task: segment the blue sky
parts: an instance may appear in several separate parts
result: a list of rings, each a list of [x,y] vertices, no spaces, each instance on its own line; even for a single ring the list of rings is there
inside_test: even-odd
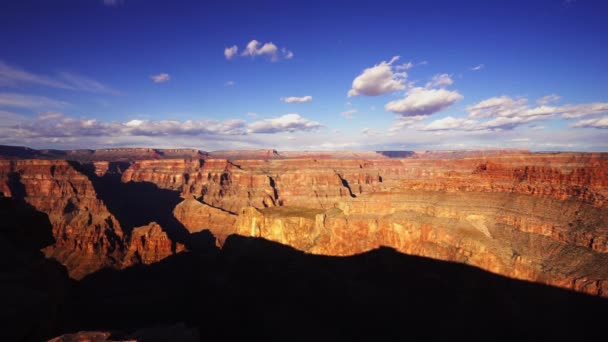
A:
[[[120,146],[192,147],[204,150],[270,148],[285,150],[449,149],[528,148],[535,150],[608,151],[608,27],[605,23],[608,7],[603,1],[443,1],[345,2],[311,1],[223,2],[212,4],[195,1],[109,0],[2,1],[0,16],[0,144],[24,145],[37,148],[96,148]]]

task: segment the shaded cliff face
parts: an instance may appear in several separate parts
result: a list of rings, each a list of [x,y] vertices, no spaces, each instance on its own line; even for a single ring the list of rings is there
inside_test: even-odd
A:
[[[152,181],[161,188],[179,191],[186,200],[175,208],[174,215],[192,231],[208,228],[221,237],[233,232],[248,236],[262,237],[293,246],[306,252],[325,255],[352,255],[382,246],[390,246],[406,253],[465,263],[511,277],[541,282],[604,296],[608,294],[608,155],[594,153],[524,154],[502,154],[469,157],[451,156],[446,160],[436,153],[426,159],[419,153],[416,158],[366,160],[330,159],[241,160],[167,161],[136,162],[123,174],[122,181]]]
[[[147,263],[157,261],[180,250],[159,227],[153,226],[151,230],[143,227],[137,230],[135,235],[125,234],[118,219],[111,213],[95,188],[93,181],[98,180],[96,174],[105,174],[109,169],[108,162],[95,165],[94,174],[88,175],[75,164],[60,160],[15,160],[13,161],[0,161],[0,192],[4,196],[23,201],[39,212],[47,215],[51,226],[54,243],[45,245],[42,251],[47,257],[56,259],[67,268],[71,277],[77,279],[105,267],[118,268],[141,262]],[[143,243],[152,250],[141,251]],[[143,224],[153,223],[148,221]]]

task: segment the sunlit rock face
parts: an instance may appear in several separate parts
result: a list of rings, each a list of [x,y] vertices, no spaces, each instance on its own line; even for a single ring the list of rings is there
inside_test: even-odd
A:
[[[398,154],[393,152],[289,153],[265,150],[248,153],[225,152],[190,158],[141,160],[130,161],[118,167],[110,161],[75,162],[30,160],[0,161],[0,190],[8,196],[21,196],[39,210],[49,214],[57,242],[44,251],[65,265],[74,274],[82,275],[105,266],[118,268],[137,263],[151,263],[183,250],[183,246],[168,234],[166,224],[150,220],[126,230],[116,214],[107,208],[117,207],[99,196],[92,184],[113,174],[121,184],[149,184],[160,191],[176,194],[182,198],[166,210],[184,234],[195,234],[209,228],[221,243],[230,234],[261,237],[292,246],[308,253],[324,255],[354,255],[382,246],[390,246],[401,252],[468,264],[510,277],[549,284],[608,297],[608,153],[563,153],[543,154],[501,151],[485,152],[433,152]]]

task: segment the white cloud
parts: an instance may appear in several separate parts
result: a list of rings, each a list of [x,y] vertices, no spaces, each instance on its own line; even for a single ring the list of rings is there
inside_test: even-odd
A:
[[[530,107],[526,98],[513,99],[509,97],[505,96],[490,98],[468,107],[469,118],[496,118],[484,124],[489,128],[504,128],[509,129],[523,123],[539,120],[547,119],[556,115],[560,115],[565,118],[577,118],[599,114],[608,113],[608,103],[569,104],[558,106],[549,106],[545,103],[556,101],[558,97],[554,95],[550,95],[537,100],[540,106],[534,107]]]
[[[481,70],[485,68],[485,65],[484,64],[480,64],[478,65],[473,67],[469,70],[476,71],[477,71]]]
[[[171,136],[227,135],[242,135],[246,133],[244,120],[227,120],[223,121],[211,120],[194,121],[190,120],[183,121],[169,120],[146,120],[134,119],[124,123],[116,122],[105,122],[94,119],[68,117],[60,113],[50,113],[39,116],[35,119],[26,120],[19,123],[2,132],[25,138],[55,138],[78,137],[98,137],[102,136],[109,137],[144,136],[152,137]]]
[[[285,59],[290,59],[294,57],[294,53],[293,52],[286,49],[287,48],[282,48],[281,50]]]
[[[474,105],[468,106],[467,109],[470,118],[483,118],[501,116],[513,116],[518,115],[523,111],[527,109],[527,99],[521,98],[515,100],[506,96],[502,96],[500,97],[495,97],[484,100]]]
[[[586,116],[608,113],[608,102],[604,102],[602,103],[574,104],[565,105],[558,107],[564,118],[578,118]]]
[[[395,68],[397,70],[408,70],[412,68],[414,66],[412,62],[411,61],[400,65],[396,65]]]
[[[229,86],[234,86],[236,84],[235,81],[230,80],[224,83],[226,84],[224,85]]]
[[[426,118],[426,115],[420,115],[416,116],[397,116],[396,119],[391,126],[388,131],[388,136],[392,136],[396,134],[400,131],[408,127],[410,127],[417,123]]]
[[[289,114],[286,114],[276,118],[266,119],[252,123],[248,127],[248,133],[275,133],[284,132],[307,131],[315,130],[323,126],[318,122],[309,120],[302,117],[298,114],[293,113]]]
[[[236,56],[238,52],[238,46],[234,45],[233,46],[225,48],[224,50],[224,54],[226,59],[229,60]]]
[[[250,117],[255,118],[259,115],[258,114],[254,112],[249,112],[245,114]]]
[[[451,91],[444,89],[428,89],[417,87],[408,91],[403,99],[395,100],[390,102],[385,105],[386,110],[405,116],[431,115],[444,109],[452,105],[462,99],[462,95],[455,91]]]
[[[449,116],[441,119],[436,120],[421,128],[420,130],[433,131],[445,130],[456,129],[463,129],[465,130],[473,128],[477,122],[477,121],[464,118],[456,118]]]
[[[450,75],[443,73],[445,74],[437,74],[432,77],[431,81],[429,81],[426,85],[427,88],[438,87],[445,87],[453,84],[454,82]]]
[[[239,56],[247,56],[253,58],[257,56],[266,56],[270,61],[275,62],[281,59],[291,59],[295,56],[293,52],[284,47],[280,48],[272,42],[262,43],[254,39],[249,42]],[[238,56],[239,47],[236,45],[224,48],[224,55],[227,60],[230,60]]]
[[[604,116],[604,117],[597,118],[584,120],[579,121],[573,124],[572,127],[582,128],[587,127],[604,129],[608,129],[608,116]]]
[[[163,83],[169,81],[171,78],[169,74],[165,73],[159,73],[161,74],[150,76],[150,77],[154,83]]]
[[[29,72],[14,66],[12,66],[0,61],[0,86],[9,86],[32,85],[62,89],[83,91],[95,93],[108,93],[117,94],[118,92],[111,88],[97,81],[78,75],[72,73],[64,72],[59,73],[55,78],[44,75],[40,75]]]
[[[59,101],[42,96],[26,95],[14,93],[0,93],[0,107],[23,108],[41,110],[39,109],[59,108],[64,107],[67,103]]]
[[[296,97],[297,96],[285,97],[281,98],[281,102],[282,101],[286,103],[302,103],[311,102],[313,99],[313,97],[309,95],[308,96]]]
[[[341,115],[347,119],[353,119],[355,113],[357,113],[357,110],[355,109],[350,109],[352,110],[348,110],[341,113]]]
[[[540,98],[536,101],[538,105],[545,105],[552,102],[556,102],[560,100],[561,98],[561,97],[555,94],[550,94],[552,95],[543,96],[545,97]]]
[[[277,52],[278,48],[275,44],[271,42],[262,44],[256,40],[251,40],[247,45],[245,49],[241,54],[241,56],[248,56],[253,57],[257,56],[264,55],[268,56],[272,61],[277,61],[279,58]]]
[[[348,92],[348,97],[359,96],[357,95],[375,96],[392,92],[405,89],[405,85],[404,82],[407,77],[406,72],[397,73],[393,72],[393,63],[399,59],[399,56],[395,56],[388,62],[384,61],[371,67],[366,69],[352,81],[352,87]]]

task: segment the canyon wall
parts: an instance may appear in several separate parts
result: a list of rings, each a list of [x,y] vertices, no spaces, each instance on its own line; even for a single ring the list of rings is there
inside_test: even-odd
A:
[[[260,237],[289,245],[311,254],[342,256],[362,253],[385,245],[404,253],[464,263],[510,277],[543,283],[608,297],[608,153],[538,153],[496,151],[489,153],[407,152],[408,158],[388,158],[399,154],[385,152],[321,154],[257,151],[250,160],[244,152],[213,152],[201,157],[197,150],[176,152],[193,158],[136,160],[120,163],[101,161],[79,163],[56,160],[22,160],[0,161],[0,191],[7,196],[20,197],[49,216],[57,243],[45,249],[45,254],[58,260],[67,267],[72,277],[80,277],[103,267],[120,268],[139,263],[152,263],[187,249],[187,236],[209,229],[217,238],[220,246],[230,234]],[[158,193],[172,197],[167,205],[146,211],[145,205],[161,202],[146,198]],[[135,184],[148,185],[140,206],[117,202],[140,202],[134,192],[140,191]],[[103,188],[126,186],[122,196],[105,196]],[[219,155],[243,159],[214,159]],[[128,216],[140,215],[136,221]]]
[[[179,191],[186,200],[175,209],[176,217],[194,230],[209,228],[221,239],[231,233],[265,238],[292,246],[309,253],[327,255],[350,255],[389,245],[405,253],[461,262],[515,278],[535,281],[604,296],[608,295],[608,154],[576,153],[542,154],[518,153],[467,157],[431,154],[429,158],[385,159],[370,160],[364,159],[204,160],[197,165],[187,161],[137,161],[123,175],[123,181],[152,181],[161,188]]]

